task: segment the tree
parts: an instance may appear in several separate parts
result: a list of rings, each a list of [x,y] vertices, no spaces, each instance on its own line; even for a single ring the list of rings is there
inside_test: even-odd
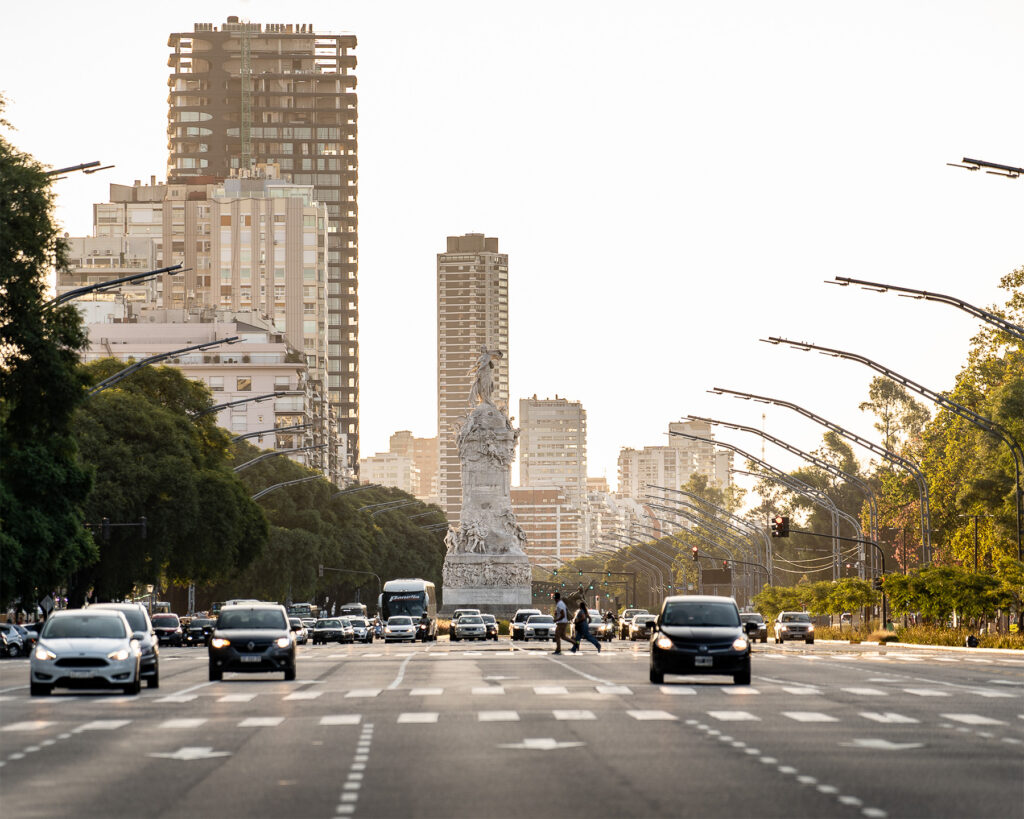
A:
[[[876,418],[875,429],[883,435],[882,447],[892,452],[898,452],[905,441],[918,437],[931,415],[925,405],[913,398],[905,387],[884,376],[875,376],[869,384],[869,400],[858,405],[861,411],[870,411]]]
[[[81,601],[90,587],[98,599],[120,599],[140,584],[162,584],[163,580],[203,583],[218,581],[237,574],[257,557],[268,539],[267,523],[258,505],[250,501],[248,489],[230,470],[227,438],[209,415],[194,419],[190,413],[209,404],[208,391],[172,367],[146,367],[111,389],[93,395],[76,415],[76,430],[83,454],[93,466],[97,480],[85,508],[90,521],[99,522],[104,516],[117,523],[132,523],[147,517],[147,535],[144,540],[138,527],[113,527],[108,540],[102,541],[98,563],[76,574],[74,598]],[[88,368],[102,374],[124,365],[107,359]]]
[[[66,248],[52,215],[53,196],[45,169],[0,136],[0,453],[0,606],[17,601],[26,608],[62,583],[68,575],[96,559],[95,543],[82,524],[82,505],[90,490],[90,477],[80,460],[70,424],[74,410],[84,399],[84,375],[77,370],[78,352],[87,344],[79,312],[72,306],[48,306],[47,287],[50,271],[66,269]]]

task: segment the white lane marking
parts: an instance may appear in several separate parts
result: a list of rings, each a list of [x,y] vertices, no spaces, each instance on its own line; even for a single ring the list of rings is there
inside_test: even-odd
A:
[[[388,690],[393,690],[397,688],[403,680],[407,665],[416,655],[416,651],[407,656],[400,666],[396,678],[387,686]]]
[[[674,685],[670,686],[663,685],[658,688],[662,694],[669,695],[695,695],[696,691],[694,688],[685,686],[678,686]]]
[[[364,658],[378,658],[383,656],[383,654],[381,653],[369,653],[361,655]]]
[[[719,689],[724,693],[730,695],[757,695],[761,693],[758,689],[747,686],[724,686]]]
[[[116,730],[121,728],[130,724],[131,720],[97,720],[81,725],[72,732],[77,733],[90,730]]]
[[[506,690],[501,686],[485,686],[481,687],[475,687],[470,690],[473,695],[504,695]]]
[[[813,722],[838,722],[838,719],[822,712],[812,712],[793,711],[789,712],[782,712],[783,715],[798,722],[808,723]]]
[[[29,688],[29,686],[27,685],[20,685],[4,689],[0,689],[0,694],[5,694],[9,692]]]
[[[354,689],[345,694],[346,698],[371,698],[376,697],[381,693],[381,689]]]
[[[572,721],[595,720],[596,716],[592,711],[586,710],[579,710],[565,709],[563,710],[555,710],[552,712],[556,720],[563,721]]]
[[[919,722],[916,719],[892,712],[861,712],[860,716],[873,721],[881,723],[900,724],[915,724]]]
[[[947,697],[951,695],[948,692],[940,691],[933,689],[906,688],[902,691],[916,696],[925,697]]]
[[[600,685],[596,686],[597,692],[601,694],[616,695],[632,695],[633,691],[627,686],[609,684],[607,685]]]
[[[497,746],[501,748],[531,750],[552,750],[584,746],[584,742],[559,742],[552,738],[525,738],[521,743],[507,744],[501,744]]]
[[[233,703],[247,703],[252,701],[256,696],[256,694],[250,693],[244,693],[242,694],[230,694],[223,696],[218,699],[218,702]]]
[[[792,687],[783,686],[783,690],[789,694],[798,696],[821,695],[820,689],[806,686]]]
[[[863,688],[858,688],[854,687],[852,688],[842,688],[841,690],[845,692],[860,696],[886,696],[886,693],[880,689],[867,687]]]
[[[239,723],[237,727],[274,727],[281,724],[285,717],[269,716],[267,717],[253,717],[247,718]]]
[[[198,684],[189,688],[187,688],[170,695],[176,698],[186,696],[199,689],[215,684],[212,680],[207,682]]]
[[[232,755],[228,751],[214,751],[211,747],[207,746],[198,747],[192,746],[186,746],[173,753],[151,753],[146,756],[157,758],[164,758],[185,761],[191,761],[199,759],[206,759]]]
[[[398,715],[397,723],[437,723],[439,714],[437,712],[403,712]]]
[[[409,695],[412,696],[438,696],[443,694],[444,688],[415,688],[410,690]]]
[[[970,693],[978,695],[987,698],[1013,698],[1015,695],[1005,691],[1000,691],[985,689],[969,689]]]
[[[317,690],[315,691],[301,691],[295,692],[283,698],[285,701],[302,700],[312,700],[321,696],[324,691]]]
[[[167,729],[185,729],[199,727],[207,721],[206,718],[178,718],[166,720],[160,724],[160,728]]]
[[[160,703],[185,703],[190,702],[198,698],[198,695],[192,694],[186,695],[182,695],[172,695],[156,699],[155,702]]]
[[[708,715],[720,721],[760,721],[760,717],[745,711],[708,711]]]
[[[340,715],[324,715],[319,721],[319,725],[355,725],[360,723],[361,719],[361,715],[355,714],[342,714]]]
[[[981,715],[971,714],[941,714],[942,717],[958,722],[969,725],[1006,725],[1006,722]]]
[[[519,721],[520,717],[516,711],[480,711],[478,714],[478,721],[483,722],[508,722]]]
[[[679,718],[663,710],[628,710],[627,713],[636,720],[641,721],[652,721],[656,720],[665,721],[675,721]]]
[[[573,666],[573,664],[567,663],[550,655],[545,652],[525,652],[529,655],[538,655],[547,656],[550,661],[593,682],[606,686],[614,686],[613,682],[589,674]]]
[[[534,693],[538,695],[559,695],[568,694],[568,689],[564,686],[533,686]]]
[[[26,721],[14,723],[4,727],[2,731],[34,731],[43,729],[56,723],[49,721]]]

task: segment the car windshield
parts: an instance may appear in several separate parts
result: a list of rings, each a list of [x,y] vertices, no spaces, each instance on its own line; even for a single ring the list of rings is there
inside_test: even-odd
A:
[[[282,611],[271,609],[260,610],[252,609],[242,609],[238,610],[222,611],[217,626],[219,630],[246,629],[256,630],[267,629],[283,630],[288,628],[285,617]]]
[[[759,614],[741,614],[741,618],[744,622],[748,622],[763,623],[763,617]]]
[[[782,617],[782,622],[810,622],[809,615],[804,613],[784,613]]]
[[[494,615],[480,615],[485,623],[492,624],[496,623],[496,619]]]
[[[123,607],[117,606],[104,606],[101,604],[95,608],[109,608],[123,613],[128,621],[129,625],[133,632],[138,631],[148,632],[145,612],[139,606],[131,605],[127,605]]]
[[[340,620],[334,619],[324,619],[317,621],[316,628],[340,628],[341,624]]]
[[[516,622],[524,622],[528,620],[532,616],[539,614],[539,612],[520,612],[516,617]]]
[[[388,621],[388,625],[412,625],[412,618],[404,616],[392,616]]]
[[[61,616],[48,620],[39,636],[46,639],[79,638],[112,639],[128,637],[124,623],[120,618],[113,614],[107,615],[83,615]]]
[[[358,627],[363,628],[367,627],[367,620],[360,618],[354,618],[349,621],[353,627]]]
[[[662,624],[668,626],[709,627],[734,627],[740,624],[738,613],[735,604],[722,602],[683,602],[667,605],[662,616]]]
[[[154,627],[171,627],[175,628],[179,626],[179,619],[177,615],[169,614],[160,614],[153,616],[152,621]]]
[[[289,625],[294,628],[302,628],[302,623],[299,618],[289,618]]]
[[[193,620],[190,625],[192,628],[201,627],[208,627],[214,625],[215,621],[211,619],[199,619],[197,620]]]
[[[527,622],[534,625],[544,625],[553,624],[553,618],[549,615],[532,615]]]
[[[466,615],[460,618],[459,622],[463,624],[482,624],[483,622],[482,617],[473,615]]]

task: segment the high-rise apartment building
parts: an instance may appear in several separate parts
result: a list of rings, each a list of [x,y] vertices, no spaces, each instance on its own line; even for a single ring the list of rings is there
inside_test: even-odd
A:
[[[469,395],[472,382],[471,373],[482,348],[501,351],[503,357],[493,359],[493,402],[500,407],[507,407],[509,399],[508,276],[508,256],[500,253],[498,239],[477,234],[447,237],[447,251],[437,254],[438,388],[439,489],[441,505],[452,525],[458,525],[462,503],[461,467],[456,439],[457,431],[470,412]]]
[[[586,462],[586,413],[581,404],[557,396],[553,399],[538,399],[535,394],[532,398],[520,399],[518,422],[521,431],[519,441],[520,487],[558,487],[563,490],[569,502],[578,506],[584,499],[587,489]]]
[[[197,22],[191,31],[170,34],[168,140],[168,182],[254,176],[258,165],[275,165],[281,178],[298,185],[313,185],[314,199],[327,209],[327,314],[326,318],[327,392],[346,436],[350,475],[357,470],[359,422],[358,333],[358,209],[357,115],[355,35],[316,32],[311,24],[248,23],[231,16],[222,26]],[[218,270],[195,270],[164,282],[165,307],[183,307],[192,289],[215,286]],[[275,255],[261,254],[253,259],[253,288],[275,288]],[[172,263],[184,260],[184,246],[164,256]]]
[[[676,489],[687,483],[692,475],[700,473],[708,477],[708,483],[723,488],[731,484],[731,475],[728,470],[732,458],[717,456],[710,425],[703,422],[674,422],[669,424],[669,430],[682,432],[710,440],[696,441],[678,436],[670,435],[668,445],[645,447],[641,450],[622,448],[618,460],[618,494],[623,497],[632,498],[642,501],[650,491],[647,487],[651,485]]]

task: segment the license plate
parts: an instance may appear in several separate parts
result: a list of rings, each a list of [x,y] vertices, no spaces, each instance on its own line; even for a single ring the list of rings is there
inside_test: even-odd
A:
[[[713,658],[709,657],[695,657],[695,667],[711,667],[713,664]]]
[[[69,675],[71,678],[78,679],[85,679],[90,678],[94,675],[91,671],[81,670],[77,670],[75,671],[71,671]]]
[[[243,655],[239,658],[241,662],[259,662],[263,659],[261,655]]]

